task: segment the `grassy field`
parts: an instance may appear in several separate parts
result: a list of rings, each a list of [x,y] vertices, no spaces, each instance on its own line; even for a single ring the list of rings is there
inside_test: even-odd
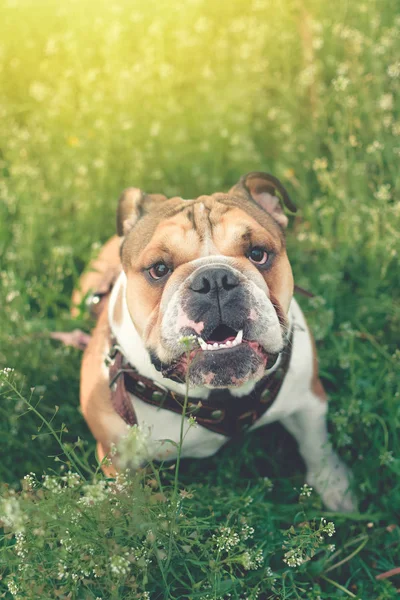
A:
[[[400,352],[395,348],[400,336],[400,104],[400,5],[392,0],[329,3],[313,0],[189,0],[185,2],[1,0],[0,9],[0,384],[1,495],[0,504],[0,597],[39,600],[56,599],[308,599],[356,598],[364,600],[399,598],[400,576],[386,573],[400,566],[400,393],[399,380]],[[116,198],[126,185],[187,197],[229,188],[244,172],[263,169],[283,179],[300,210],[288,229],[288,246],[296,283],[316,293],[315,299],[298,298],[317,338],[322,376],[331,399],[329,421],[333,444],[354,472],[361,513],[347,516],[326,513],[317,496],[303,488],[304,470],[293,440],[277,425],[230,443],[214,459],[182,462],[176,481],[172,465],[158,465],[134,478],[107,482],[98,471],[93,440],[78,409],[80,353],[50,340],[49,331],[92,327],[87,314],[73,321],[69,313],[71,289],[90,258],[115,229]]]

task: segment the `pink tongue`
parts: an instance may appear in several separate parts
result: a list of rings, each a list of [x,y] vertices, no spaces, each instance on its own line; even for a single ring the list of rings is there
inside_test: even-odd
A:
[[[235,337],[233,336],[231,336],[222,341],[220,339],[219,341],[213,340],[207,340],[207,343],[226,343],[227,341],[231,341],[235,340]]]

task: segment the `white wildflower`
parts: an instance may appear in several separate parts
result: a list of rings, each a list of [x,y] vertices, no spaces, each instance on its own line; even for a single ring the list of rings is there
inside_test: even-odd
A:
[[[128,559],[123,556],[119,556],[117,555],[110,558],[110,564],[111,572],[116,575],[127,575],[130,567],[130,563]]]
[[[178,343],[184,346],[186,350],[190,350],[196,345],[197,337],[196,335],[192,334],[185,336],[181,336],[178,341]]]
[[[395,122],[392,127],[392,132],[394,136],[400,136],[400,122]]]
[[[150,433],[149,429],[135,424],[132,427],[128,426],[126,435],[120,439],[117,444],[118,460],[119,467],[123,469],[130,468],[135,469],[139,468],[142,464],[148,460],[149,456],[149,441]]]
[[[284,554],[284,556],[283,561],[290,567],[294,567],[301,566],[304,562],[305,560],[302,553],[300,549],[292,549],[288,551]]]
[[[389,129],[391,126],[393,122],[393,115],[390,113],[386,114],[385,114],[382,119],[383,126],[387,129]]]
[[[67,574],[67,566],[64,562],[60,561],[58,564],[58,568],[57,577],[59,579],[63,579]]]
[[[316,50],[320,50],[323,46],[324,42],[323,38],[314,38],[312,42],[313,48]]]
[[[23,477],[23,489],[29,491],[33,489],[36,485],[36,478],[35,473],[31,472]]]
[[[259,568],[263,565],[264,557],[261,549],[256,551],[245,551],[241,558],[242,560],[242,564],[245,570],[255,570]]]
[[[377,190],[374,194],[374,197],[378,200],[383,201],[387,201],[391,199],[391,191],[390,193],[391,185],[389,184],[382,184]]]
[[[25,528],[26,515],[22,511],[19,501],[16,497],[12,496],[10,498],[4,499],[0,502],[0,521],[2,521],[5,526],[10,528],[16,533],[23,532]]]
[[[311,64],[313,65],[309,65],[299,73],[299,85],[303,87],[308,87],[312,85],[315,81],[316,76],[317,72],[317,68],[315,64]]]
[[[46,98],[48,94],[48,89],[46,85],[40,82],[36,81],[33,81],[35,82],[32,82],[29,88],[29,94],[32,98],[38,102],[43,102]]]
[[[131,549],[131,558],[134,562],[138,563],[138,565],[142,567],[146,565],[151,564],[152,561],[151,556],[151,552],[150,548],[145,547],[147,546],[141,545],[143,546],[133,547]]]
[[[188,419],[189,428],[190,427],[197,427],[198,425],[197,421],[195,416],[191,415],[190,415]]]
[[[93,161],[93,167],[97,169],[101,169],[105,166],[105,162],[102,158],[98,158],[94,160]]]
[[[321,524],[320,526],[323,532],[324,531],[330,537],[332,537],[334,535],[335,531],[335,526],[333,522],[327,522],[326,519],[322,518],[321,519]]]
[[[387,465],[393,463],[395,460],[395,458],[392,451],[384,451],[380,454],[379,458],[381,466],[382,465]]]
[[[65,538],[60,538],[60,544],[64,547],[67,552],[72,552],[74,547],[72,538],[71,538],[69,530],[66,530],[65,534]]]
[[[78,473],[74,473],[74,472],[69,471],[66,475],[61,478],[63,482],[65,482],[69,488],[73,488],[78,486],[82,482],[81,477]]]
[[[18,556],[22,559],[26,558],[28,551],[26,545],[26,538],[24,534],[25,533],[20,532],[15,534],[16,542],[14,548],[15,551],[17,555]]]
[[[313,163],[313,168],[315,171],[326,170],[328,166],[328,162],[326,158],[324,157],[320,158],[316,158]]]
[[[400,61],[397,62],[392,64],[388,66],[387,71],[389,77],[394,78],[399,78],[400,76]]]
[[[4,367],[6,368],[0,369],[0,376],[4,378],[5,379],[9,379],[12,374],[14,371],[14,369],[9,367]]]
[[[43,487],[56,494],[62,492],[62,486],[58,478],[54,476],[47,475],[43,475]]]
[[[237,533],[233,531],[231,527],[221,527],[219,530],[219,535],[213,535],[212,537],[218,550],[223,550],[228,551],[238,545],[240,541],[240,537]]]
[[[350,146],[355,147],[359,146],[359,142],[357,140],[356,136],[352,134],[349,137],[349,142]]]
[[[380,151],[384,149],[384,145],[378,141],[376,139],[375,141],[368,145],[366,149],[366,151],[369,155],[370,154]]]
[[[336,92],[344,91],[347,89],[350,84],[350,79],[342,75],[339,75],[338,77],[332,80],[332,84]]]
[[[240,536],[243,541],[253,538],[254,532],[255,532],[254,528],[245,523],[244,522],[241,528]]]
[[[348,95],[348,96],[344,98],[344,102],[347,107],[351,109],[353,109],[357,107],[358,105],[358,101],[356,96],[352,95]]]
[[[78,504],[87,506],[91,506],[99,503],[103,501],[107,496],[107,482],[101,479],[93,484],[88,484],[83,487],[84,495],[78,500]]]
[[[326,527],[326,531],[329,537],[332,537],[334,535],[335,531],[335,527],[333,523],[331,522],[329,523],[328,523]]]
[[[7,582],[8,589],[13,596],[16,596],[18,593],[19,588],[18,587],[14,580],[11,580]]]
[[[310,497],[312,493],[313,489],[312,487],[305,483],[300,490],[300,498],[303,498]]]
[[[379,105],[380,109],[384,111],[388,111],[393,109],[393,95],[389,93],[387,94],[382,95],[379,101]]]

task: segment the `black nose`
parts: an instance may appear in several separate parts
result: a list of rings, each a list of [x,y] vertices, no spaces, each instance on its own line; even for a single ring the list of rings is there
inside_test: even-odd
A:
[[[236,276],[230,269],[223,267],[215,267],[209,269],[200,271],[194,278],[190,286],[191,290],[197,293],[205,295],[211,294],[216,292],[223,294],[228,293],[235,288],[239,286],[239,280]]]

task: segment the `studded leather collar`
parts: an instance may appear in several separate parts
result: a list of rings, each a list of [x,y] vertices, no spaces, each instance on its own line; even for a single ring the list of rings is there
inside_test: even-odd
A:
[[[289,368],[292,350],[293,329],[285,348],[277,358],[279,364],[274,372],[265,375],[248,395],[239,397],[234,396],[227,390],[213,390],[207,399],[202,401],[195,398],[189,398],[187,407],[186,416],[194,416],[198,424],[212,431],[231,437],[237,435],[257,421],[272,404],[277,397]],[[117,344],[113,343],[109,354],[106,360],[109,366],[109,377],[112,403],[115,410],[129,426],[138,423],[129,394],[133,395],[143,401],[154,406],[177,413],[182,414],[184,403],[184,395],[174,392],[147,378],[140,375],[134,367],[128,363]]]

